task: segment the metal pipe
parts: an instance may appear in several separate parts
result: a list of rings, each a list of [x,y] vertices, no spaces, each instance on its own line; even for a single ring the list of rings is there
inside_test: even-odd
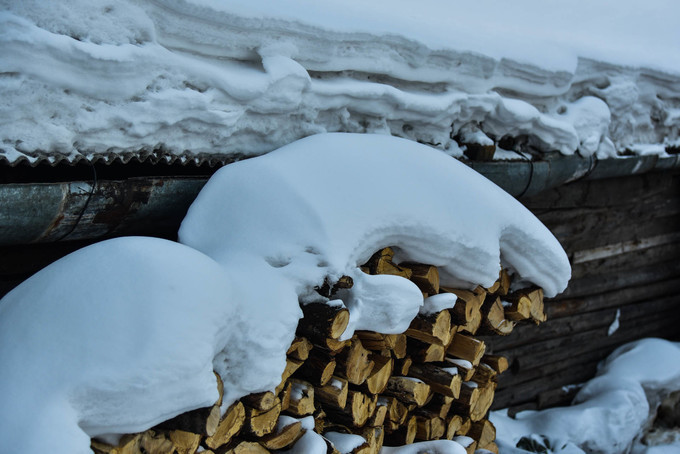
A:
[[[190,205],[209,177],[154,177],[84,182],[9,184],[0,185],[0,246],[36,243],[48,243],[66,240],[94,240],[123,235],[145,235],[174,237],[181,221]],[[680,155],[668,157],[647,156],[601,160],[586,159],[575,156],[559,156],[540,161],[512,161],[468,162],[469,166],[485,176],[515,197],[529,196],[580,179],[603,179],[680,168]]]

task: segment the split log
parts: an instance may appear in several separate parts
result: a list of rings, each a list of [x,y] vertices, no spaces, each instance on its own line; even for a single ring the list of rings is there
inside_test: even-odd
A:
[[[296,337],[291,345],[287,351],[288,356],[298,360],[303,361],[307,360],[309,354],[313,347],[313,344],[309,340],[304,337]]]
[[[485,417],[493,402],[494,394],[495,396],[496,383],[491,382],[477,388],[480,390],[479,397],[475,403],[471,406],[470,415],[470,419],[474,422],[480,421]]]
[[[508,369],[509,365],[508,359],[506,357],[499,355],[487,354],[483,356],[482,361],[485,365],[486,364],[492,368],[499,374],[503,373]]]
[[[461,377],[462,381],[468,381],[472,379],[475,373],[476,369],[470,361],[463,359],[447,357],[445,360],[446,367],[456,367]]]
[[[444,310],[435,314],[427,315],[418,315],[414,318],[406,332],[407,336],[417,339],[430,344],[435,343],[443,345],[448,345],[451,340],[451,316],[449,310]]]
[[[381,424],[374,427],[366,427],[361,431],[361,435],[366,439],[370,447],[369,454],[379,454],[380,451],[383,445],[385,432]]]
[[[459,413],[469,417],[472,410],[479,399],[481,392],[481,390],[478,384],[474,382],[463,382],[459,398],[453,403],[453,407],[457,413]]]
[[[293,415],[299,417],[313,414],[315,409],[314,400],[314,389],[313,385],[306,381],[295,379],[291,379],[290,382],[292,386],[289,405],[287,411]]]
[[[372,354],[369,358],[375,364],[363,385],[366,390],[371,394],[381,394],[386,387],[389,379],[392,374],[394,366],[394,361],[392,358],[376,354]]]
[[[426,412],[421,410],[415,414],[417,427],[416,432],[416,439],[423,440],[432,440],[439,439],[446,433],[446,425],[444,420],[437,415]]]
[[[414,404],[421,408],[427,402],[431,393],[430,386],[420,380],[409,377],[391,377],[383,394],[390,396],[396,397],[403,402],[409,404]]]
[[[540,288],[529,288],[520,290],[507,295],[507,301],[511,303],[511,309],[516,305],[517,307],[522,309],[522,315],[527,314],[526,306],[529,305],[528,317],[537,324],[544,322],[547,318],[544,311],[543,290]]]
[[[179,415],[156,426],[155,429],[166,431],[178,430],[200,434],[204,436],[210,436],[214,435],[220,421],[221,412],[219,406],[213,404],[213,406],[198,409],[186,412]]]
[[[282,390],[279,392],[278,396],[281,402],[281,410],[286,411],[290,405],[290,399],[292,391],[292,386],[290,382],[285,382]]]
[[[452,415],[447,418],[447,427],[445,435],[445,439],[451,440],[457,435],[461,435],[460,431],[463,426],[463,418],[459,415]]]
[[[497,334],[500,335],[507,335],[511,333],[514,327],[514,322],[506,319],[504,309],[500,297],[493,295],[489,295],[482,307],[483,320],[482,325],[484,332]]]
[[[357,331],[355,334],[361,341],[364,348],[374,351],[378,351],[389,350],[393,357],[400,359],[406,357],[406,345],[407,343],[405,334],[383,334],[370,331]]]
[[[272,432],[276,425],[281,411],[281,404],[277,397],[277,404],[269,410],[263,411],[248,407],[245,407],[246,419],[243,429],[244,434],[256,437],[261,437]]]
[[[392,446],[400,446],[414,443],[417,432],[417,421],[415,416],[410,416],[407,420],[405,424],[396,430],[386,433],[384,441],[385,445]]]
[[[199,448],[202,436],[199,434],[195,434],[188,432],[175,430],[168,433],[168,436],[174,447],[177,454],[195,454],[198,449]]]
[[[480,309],[484,301],[485,293],[481,290],[476,293],[472,291],[441,287],[439,292],[446,292],[456,294],[457,300],[454,306],[450,311],[452,320],[452,323],[459,326],[459,331],[465,331],[471,334],[475,334],[482,321],[482,317]]]
[[[475,369],[474,374],[470,379],[475,382],[479,384],[485,384],[491,382],[496,382],[498,373],[490,366],[484,362],[480,362],[479,366]]]
[[[382,426],[384,422],[387,415],[388,408],[385,404],[378,400],[372,415],[369,417],[366,423],[367,426],[375,427]]]
[[[393,263],[394,252],[393,249],[388,247],[376,252],[369,260],[366,265],[369,269],[371,274],[382,274],[395,275],[410,279],[412,273],[410,269],[403,268]]]
[[[326,408],[327,414],[333,418],[333,420],[349,427],[363,427],[375,409],[377,401],[365,394],[358,391],[349,390],[347,398],[347,405],[343,408]]]
[[[435,414],[441,418],[445,419],[448,417],[454,398],[437,393],[434,393],[431,401],[426,404],[423,408],[428,411]]]
[[[418,286],[422,292],[432,295],[439,293],[439,275],[437,267],[429,265],[413,262],[401,262],[398,267],[411,270],[410,280]]]
[[[385,405],[387,409],[386,419],[397,427],[398,427],[405,423],[406,419],[408,415],[408,407],[395,397],[387,396],[381,396],[378,401],[378,405]]]
[[[479,449],[483,449],[490,452],[494,454],[499,454],[499,450],[498,445],[494,442],[492,442],[484,446],[478,446]]]
[[[344,333],[349,321],[349,311],[344,307],[340,305],[333,305],[325,303],[311,303],[302,305],[303,316],[298,325],[298,335],[309,339],[315,344],[327,346],[327,339],[337,340]]]
[[[241,441],[234,447],[226,451],[225,454],[269,454],[269,450],[268,450],[258,443],[249,441]]]
[[[468,436],[478,441],[478,446],[483,447],[488,445],[494,441],[496,437],[496,430],[494,426],[488,419],[485,419],[472,423],[469,431]]]
[[[395,361],[394,369],[393,373],[398,376],[404,376],[408,375],[408,372],[413,362],[411,358],[407,356],[405,358]]]
[[[321,387],[315,388],[315,396],[322,404],[337,408],[343,408],[346,406],[348,393],[348,380],[335,376],[329,381],[329,383]]]
[[[266,448],[270,450],[279,450],[292,445],[303,435],[304,431],[301,426],[301,422],[289,417],[282,416],[280,417],[275,430],[271,433],[260,438],[259,443]]]
[[[522,321],[530,318],[531,314],[531,307],[532,303],[530,298],[524,294],[515,294],[512,298],[508,298],[508,305],[504,305],[505,318],[514,321]]]
[[[447,348],[443,345],[437,343],[429,344],[416,339],[411,338],[408,342],[408,346],[407,351],[414,361],[415,362],[425,363],[430,362],[440,362],[444,360],[446,354]]]
[[[234,436],[238,434],[244,425],[246,417],[245,407],[241,402],[237,401],[228,408],[224,416],[220,421],[214,434],[205,439],[205,443],[209,448],[214,449],[218,448],[230,442]]]
[[[484,342],[472,337],[457,333],[448,348],[446,352],[457,358],[470,361],[473,366],[477,366],[485,352],[486,346]]]
[[[113,446],[92,440],[91,445],[96,454],[138,454],[146,452],[162,454],[170,454],[174,452],[175,448],[171,440],[163,433],[159,433],[151,429],[142,433],[125,435],[121,439],[118,446]]]
[[[287,380],[301,367],[304,362],[302,361],[291,358],[286,358],[286,365],[282,375],[280,384],[276,387],[275,394],[279,395],[286,385]]]
[[[322,386],[326,385],[333,375],[336,367],[336,362],[334,358],[323,352],[315,350],[310,354],[308,358],[296,372],[295,376],[303,379],[311,383],[316,386]]]
[[[351,384],[360,385],[367,379],[373,368],[374,363],[370,358],[370,351],[364,348],[359,338],[355,336],[351,340],[350,347],[340,352],[336,357],[336,374],[347,379]]]
[[[412,365],[409,372],[409,376],[417,378],[428,384],[433,391],[451,397],[458,398],[460,392],[462,380],[457,368],[453,367],[449,368],[443,368],[429,364],[420,364],[416,365]]]
[[[462,417],[463,422],[460,427],[456,434],[462,436],[466,435],[471,427],[471,423],[472,423],[469,417]]]
[[[272,392],[268,391],[266,392],[256,393],[245,396],[240,399],[243,404],[248,407],[256,409],[261,411],[265,411],[270,409],[276,405],[279,400]]]

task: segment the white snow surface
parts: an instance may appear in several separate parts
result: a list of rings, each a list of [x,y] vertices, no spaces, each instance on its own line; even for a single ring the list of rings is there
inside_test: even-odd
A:
[[[11,446],[28,453],[89,453],[90,436],[139,432],[185,411],[213,404],[218,398],[214,368],[224,380],[227,393],[234,397],[259,381],[257,370],[247,365],[263,353],[274,363],[267,365],[269,375],[283,368],[281,356],[267,355],[276,332],[262,340],[262,333],[252,332],[246,321],[254,307],[239,304],[238,292],[231,284],[233,277],[210,258],[181,244],[153,238],[129,237],[102,242],[77,251],[52,264],[23,283],[0,300],[0,389],[3,395],[0,410],[0,439],[5,447]],[[294,333],[287,331],[279,341],[292,342]],[[275,319],[285,319],[288,314],[282,309]],[[290,321],[298,319],[296,311]]]
[[[580,454],[586,453],[607,454],[618,454],[632,450],[637,454],[648,454],[666,452],[678,452],[680,445],[678,438],[657,446],[644,446],[638,438],[651,422],[656,412],[657,407],[664,396],[680,388],[680,344],[660,339],[649,338],[630,343],[618,348],[600,365],[597,376],[582,387],[571,406],[553,408],[540,411],[527,411],[518,413],[513,420],[503,411],[492,412],[490,418],[497,430],[497,441],[502,452],[509,454],[519,454],[528,452],[514,446],[521,437],[546,436],[554,454]]]
[[[350,311],[350,324],[345,334],[350,337],[353,330],[364,329],[387,333],[403,333],[423,304],[422,294],[415,284],[398,276],[365,274],[358,268],[376,251],[387,246],[395,246],[395,261],[411,260],[438,266],[442,285],[459,286],[493,285],[501,265],[514,269],[523,279],[542,287],[547,296],[553,296],[564,289],[570,276],[570,266],[566,255],[555,238],[528,210],[488,180],[440,151],[408,140],[379,135],[335,133],[311,136],[255,159],[238,162],[220,169],[205,186],[188,212],[179,231],[179,241],[205,253],[227,268],[241,268],[248,262],[252,273],[261,269],[264,275],[290,285],[289,295],[300,295],[304,301],[319,299],[318,295],[304,293],[327,280],[334,283],[343,275],[353,277],[354,287],[337,292]],[[297,297],[287,301],[279,295],[279,305],[297,305]],[[268,291],[260,286],[253,286],[253,293]]]
[[[285,368],[286,354],[302,313],[298,303],[323,300],[312,288],[347,275],[354,279],[354,288],[338,292],[329,304],[345,304],[351,312],[346,338],[357,328],[395,334],[405,331],[424,303],[422,293],[412,282],[397,276],[369,276],[358,269],[378,248],[395,246],[395,261],[413,260],[438,266],[442,284],[491,286],[502,266],[543,288],[549,297],[565,289],[570,273],[568,258],[553,235],[521,204],[483,177],[441,151],[407,140],[381,135],[353,134],[323,134],[306,138],[266,155],[226,166],[211,178],[188,212],[179,233],[182,244],[152,238],[130,237],[101,242],[64,257],[27,280],[0,300],[0,386],[4,402],[0,407],[0,438],[5,446],[21,446],[24,453],[89,454],[89,438],[139,432],[185,411],[210,405],[218,399],[214,369],[224,380],[223,410],[245,394],[275,389]],[[291,452],[310,453],[325,448],[325,440],[309,430]]]
[[[368,132],[390,134],[433,144],[459,157],[462,152],[454,138],[485,144],[505,136],[527,136],[527,144],[538,150],[609,157],[624,149],[664,154],[664,145],[679,144],[680,106],[680,30],[676,24],[680,6],[675,0],[633,1],[578,0],[563,2],[485,0],[474,2],[358,0],[314,2],[307,0],[262,1],[162,0],[147,2],[136,0],[68,0],[57,2],[0,0],[0,117],[2,121],[0,156],[11,162],[37,160],[39,156],[72,160],[155,152],[182,161],[212,154],[230,158],[263,154],[307,135],[328,132]]]

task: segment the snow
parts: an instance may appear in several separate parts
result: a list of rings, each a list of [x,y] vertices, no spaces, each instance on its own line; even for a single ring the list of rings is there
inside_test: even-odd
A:
[[[287,346],[292,342],[301,313],[299,302],[322,300],[312,288],[347,275],[354,279],[353,289],[337,293],[331,304],[345,304],[351,312],[348,338],[356,328],[388,333],[404,332],[423,304],[423,295],[414,283],[397,276],[369,276],[358,269],[380,247],[395,246],[397,261],[408,259],[439,266],[441,283],[491,286],[502,265],[554,295],[564,289],[571,274],[568,259],[555,238],[529,211],[492,183],[448,155],[419,143],[387,136],[358,134],[328,134],[309,137],[267,155],[227,166],[213,176],[189,210],[179,232],[181,244],[158,239],[135,237],[105,241],[82,249],[50,265],[9,293],[0,302],[0,386],[7,401],[0,408],[0,438],[9,445],[23,446],[26,452],[89,453],[89,438],[141,431],[184,411],[213,404],[218,398],[213,369],[224,379],[223,411],[240,396],[276,388],[285,366]],[[309,453],[326,442],[309,430],[294,451]]]
[[[661,399],[671,392],[677,390],[680,382],[680,345],[660,339],[650,338],[633,342],[618,348],[600,366],[597,376],[582,387],[570,407],[560,407],[539,411],[527,411],[518,413],[514,419],[507,416],[506,411],[492,412],[490,418],[497,430],[497,441],[502,452],[518,454],[528,452],[514,447],[522,437],[532,437],[540,441],[543,446],[551,445],[552,452],[561,454],[590,452],[604,454],[616,454],[632,450],[637,454],[664,452],[678,452],[680,445],[677,437],[661,440],[657,446],[645,446],[639,438],[651,423]]]
[[[435,314],[444,310],[453,308],[457,299],[456,295],[451,293],[441,293],[443,294],[433,295],[424,299],[423,306],[419,309],[419,314],[424,315],[430,315]]]
[[[620,325],[620,318],[621,314],[620,309],[617,309],[614,320],[612,322],[608,328],[607,335],[610,336],[612,335],[619,329]]]
[[[80,250],[50,265],[5,296],[0,303],[0,386],[3,403],[0,407],[0,438],[5,446],[21,446],[24,452],[89,453],[90,436],[141,431],[181,412],[215,403],[218,397],[213,367],[225,380],[225,385],[231,388],[233,373],[212,361],[226,344],[242,345],[237,338],[247,335],[238,325],[228,322],[245,316],[237,307],[230,277],[211,259],[183,245],[158,239],[130,237],[106,241]],[[234,361],[233,367],[246,369],[240,357],[227,353]]]
[[[366,443],[366,440],[362,437],[358,435],[341,433],[337,432],[325,432],[324,437],[331,441],[337,450],[342,454],[347,454],[352,452],[352,450]]]
[[[3,0],[0,4],[0,113],[4,125],[0,155],[10,162],[38,160],[40,155],[73,161],[85,158],[156,154],[187,161],[214,154],[230,159],[263,154],[308,135],[329,132],[362,132],[389,134],[436,145],[454,157],[463,155],[457,140],[484,144],[508,135],[527,135],[527,145],[536,150],[609,157],[625,150],[665,155],[664,147],[680,141],[680,64],[676,57],[680,35],[675,23],[679,6],[672,0],[610,2],[581,0],[554,4],[532,0],[511,4],[497,0],[452,3],[439,0],[409,2],[348,0],[317,3],[308,0],[219,2],[212,0],[113,1],[109,0],[48,2]]]

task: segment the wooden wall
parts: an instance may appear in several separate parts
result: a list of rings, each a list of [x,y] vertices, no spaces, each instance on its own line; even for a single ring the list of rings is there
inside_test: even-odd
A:
[[[541,325],[520,325],[507,337],[489,337],[485,339],[493,352],[509,357],[511,368],[501,376],[494,407],[540,408],[569,402],[582,382],[594,377],[598,363],[620,345],[644,337],[659,337],[680,340],[680,185],[680,172],[666,172],[602,180],[578,181],[521,201],[549,227],[569,254],[572,265],[572,280],[564,293],[546,303],[547,322]],[[619,329],[609,333],[618,311]]]

